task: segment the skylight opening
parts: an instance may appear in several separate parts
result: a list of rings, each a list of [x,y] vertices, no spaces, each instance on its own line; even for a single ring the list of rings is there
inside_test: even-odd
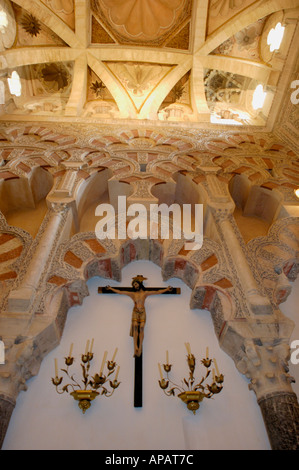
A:
[[[11,94],[17,96],[21,96],[21,83],[20,78],[17,72],[15,71],[13,71],[11,76],[12,77],[7,79],[8,81],[9,89]]]
[[[218,117],[214,115],[211,115],[210,117],[210,121],[211,123],[227,125],[242,125],[242,122],[239,122],[233,119],[226,119]]]
[[[0,81],[0,105],[6,104],[5,103],[5,86],[3,82],[4,81]]]
[[[275,27],[270,30],[267,37],[267,43],[270,47],[270,51],[272,52],[279,49],[284,35],[285,27],[282,26],[280,22],[278,22]]]
[[[252,106],[254,110],[260,109],[263,108],[266,96],[266,92],[264,92],[263,87],[260,83],[256,88],[253,94],[252,102]]]
[[[8,25],[8,20],[6,12],[4,10],[0,10],[0,30],[3,34],[4,33],[6,28]]]

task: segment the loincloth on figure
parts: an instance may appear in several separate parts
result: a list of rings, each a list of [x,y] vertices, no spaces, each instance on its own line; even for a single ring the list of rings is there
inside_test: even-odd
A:
[[[133,336],[133,327],[137,327],[141,328],[144,327],[146,320],[146,312],[144,307],[139,307],[141,308],[134,307],[132,314],[132,319],[130,332],[130,336]]]

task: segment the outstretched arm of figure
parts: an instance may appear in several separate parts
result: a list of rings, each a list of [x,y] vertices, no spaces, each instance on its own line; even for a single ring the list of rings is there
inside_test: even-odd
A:
[[[106,289],[109,290],[110,290],[115,293],[120,294],[127,295],[132,298],[132,292],[128,291],[120,290],[116,288],[114,288],[108,285],[107,287],[106,285]]]
[[[160,289],[155,291],[146,291],[146,296],[152,295],[156,295],[166,293],[164,292],[172,291],[173,289],[173,287],[169,286],[168,287],[164,289]]]
[[[118,294],[127,294],[127,292],[126,291],[122,291],[116,288],[114,288],[108,285],[107,287],[106,285],[106,289],[109,290],[110,290]]]

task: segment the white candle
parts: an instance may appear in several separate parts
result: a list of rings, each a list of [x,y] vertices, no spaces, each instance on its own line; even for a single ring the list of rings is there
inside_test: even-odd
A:
[[[166,364],[169,364],[169,355],[167,350],[166,353]]]
[[[209,356],[209,349],[207,346],[206,351],[206,357],[208,360]]]
[[[106,351],[105,350],[101,366],[100,373],[99,375],[102,376],[103,369],[106,361],[106,359],[108,352]]]
[[[219,373],[219,372],[216,360],[214,357],[214,361],[213,359],[215,365],[217,376],[221,375]]]
[[[117,380],[120,368],[120,366],[118,366],[115,378],[115,380]]]
[[[158,366],[161,380],[163,380],[163,376],[162,372],[161,365],[162,364],[158,363]]]
[[[186,348],[189,356],[190,354],[191,356],[191,351],[190,344],[189,343],[185,343]]]
[[[69,355],[69,357],[72,357],[73,343],[71,343]]]
[[[94,342],[94,338],[92,338],[90,349],[90,353],[92,353],[93,346]]]
[[[116,356],[118,349],[119,348],[116,348],[114,354],[112,358],[112,361],[113,363]]]
[[[90,343],[89,339],[86,344],[85,355],[87,355],[89,347],[89,341]]]
[[[55,365],[55,377],[58,377],[58,370],[57,359],[54,359]]]

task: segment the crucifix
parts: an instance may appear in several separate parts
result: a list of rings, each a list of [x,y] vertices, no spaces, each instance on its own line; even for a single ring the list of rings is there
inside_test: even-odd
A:
[[[134,407],[142,407],[142,348],[146,318],[145,303],[146,298],[151,295],[166,294],[180,294],[180,288],[169,287],[165,288],[153,287],[147,288],[143,285],[143,281],[147,279],[140,275],[136,275],[132,281],[132,287],[123,287],[115,288],[108,286],[98,288],[98,293],[107,294],[121,294],[128,295],[133,300],[134,304],[132,315],[130,333],[134,341],[135,374],[134,389]]]

